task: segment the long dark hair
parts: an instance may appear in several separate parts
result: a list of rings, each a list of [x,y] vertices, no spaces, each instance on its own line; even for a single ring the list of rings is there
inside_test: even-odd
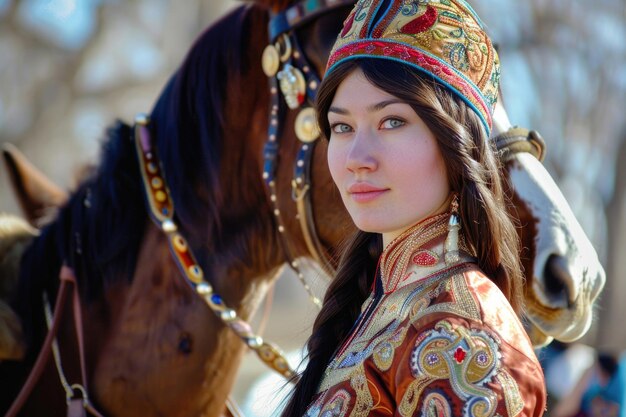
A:
[[[506,210],[508,200],[504,194],[498,161],[479,118],[462,100],[433,79],[419,73],[403,63],[379,60],[355,59],[342,64],[326,77],[320,86],[317,97],[318,122],[323,136],[330,139],[330,127],[327,115],[338,86],[353,71],[360,69],[372,84],[408,103],[434,133],[445,161],[451,189],[459,194],[461,224],[467,246],[476,256],[478,265],[501,290],[517,313],[521,313],[523,280],[519,255],[519,239],[514,226]],[[312,334],[308,342],[308,363],[282,416],[302,416],[316,392],[324,371],[337,348],[347,335],[359,315],[361,306],[367,297],[374,277],[378,257],[382,251],[380,235],[358,232],[348,245],[341,259],[337,274],[326,294],[323,307],[315,321]]]

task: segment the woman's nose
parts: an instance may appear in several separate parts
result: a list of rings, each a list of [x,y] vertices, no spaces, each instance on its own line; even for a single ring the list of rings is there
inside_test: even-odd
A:
[[[361,131],[357,131],[355,135],[346,158],[346,168],[350,171],[374,170],[378,166],[374,146],[374,136],[369,132]]]

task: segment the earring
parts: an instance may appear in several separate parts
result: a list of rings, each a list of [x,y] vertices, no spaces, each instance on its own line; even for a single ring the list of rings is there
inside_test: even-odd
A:
[[[451,208],[451,213],[448,226],[448,234],[445,241],[444,250],[444,257],[446,265],[451,265],[459,261],[458,239],[459,240],[460,221],[458,213],[458,209],[459,205],[458,200],[458,194],[455,193],[450,206]]]

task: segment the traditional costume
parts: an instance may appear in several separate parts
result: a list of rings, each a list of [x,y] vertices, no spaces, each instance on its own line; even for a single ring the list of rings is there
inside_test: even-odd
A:
[[[503,416],[541,416],[545,408],[546,395],[543,373],[522,325],[506,299],[493,282],[486,277],[469,254],[460,248],[456,262],[446,264],[444,249],[450,214],[444,214],[426,219],[408,230],[388,245],[381,256],[379,272],[372,293],[363,305],[361,314],[347,340],[334,356],[325,373],[318,392],[308,409],[307,416]]]

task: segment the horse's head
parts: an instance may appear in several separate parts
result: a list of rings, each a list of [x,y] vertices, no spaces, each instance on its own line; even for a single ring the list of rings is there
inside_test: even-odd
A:
[[[534,345],[539,346],[549,343],[553,338],[567,343],[583,336],[591,326],[593,305],[605,282],[605,273],[595,250],[579,224],[562,194],[550,175],[538,159],[529,153],[521,152],[512,155],[504,167],[514,202],[513,215],[519,219],[522,244],[522,261],[526,279],[525,296],[526,315],[528,319],[527,329]],[[493,137],[505,132],[512,126],[500,99],[494,113]]]

